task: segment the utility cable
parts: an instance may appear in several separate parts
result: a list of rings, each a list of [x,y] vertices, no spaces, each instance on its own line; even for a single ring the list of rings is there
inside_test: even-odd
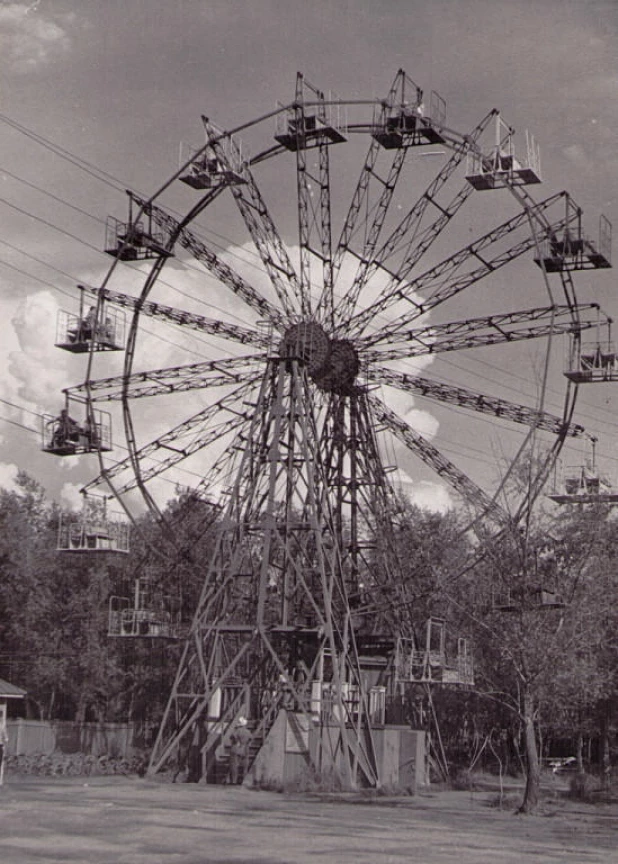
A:
[[[79,169],[84,171],[93,177],[119,191],[124,191],[125,184],[121,184],[117,178],[94,165],[79,157],[62,147],[49,140],[30,129],[18,123],[5,115],[0,114],[0,120],[25,135],[51,152],[66,160]],[[97,221],[101,222],[105,221],[98,217],[88,213],[80,208],[79,208],[48,192],[16,175],[9,171],[4,170],[6,174],[16,180],[47,195],[53,199],[60,202],[82,214]],[[71,238],[83,243],[89,247],[94,249],[97,247],[94,247],[84,241],[48,222],[48,221],[27,212],[3,199],[0,199],[2,201],[9,206],[46,224],[64,233]],[[498,382],[487,376],[481,376],[488,380],[492,381],[501,387],[509,385],[504,385],[504,382]],[[480,363],[495,369],[495,365],[485,363],[474,358],[473,363]],[[174,286],[168,286],[180,293],[185,293],[185,296],[192,297],[192,295],[181,291]],[[544,381],[544,388],[547,388],[547,370],[545,370]],[[509,377],[518,377],[523,381],[527,380],[520,376],[513,376],[513,372],[508,372]],[[225,238],[224,235],[219,235],[215,232],[211,232],[221,237],[224,241],[230,238]],[[39,279],[38,281],[43,284],[47,284],[51,287],[56,287]],[[19,271],[19,269],[9,264],[4,265]],[[45,264],[39,259],[37,259],[33,256],[29,256],[43,264]],[[488,422],[492,422],[485,418],[480,418]],[[252,266],[251,262],[242,259]],[[192,298],[202,302],[200,298]],[[517,388],[511,388],[510,388],[517,392]],[[445,364],[451,361],[444,360]],[[456,410],[458,409],[452,408],[449,410]],[[170,342],[168,344],[174,344],[176,343]],[[199,352],[190,352],[196,354]],[[38,277],[30,277],[34,279]],[[64,271],[57,271],[62,273]],[[68,294],[68,293],[69,292],[62,292]],[[100,251],[98,248],[96,251]],[[200,269],[198,272],[202,272]],[[505,370],[505,375],[507,374]]]
[[[93,169],[109,178],[116,184],[120,185],[120,182],[110,174],[97,167],[64,149],[34,132],[26,127],[24,127],[19,124],[0,114],[0,119],[14,126],[25,134],[52,150],[55,154],[59,151],[64,154],[64,158],[68,158],[70,162],[80,169],[84,166]],[[4,171],[10,176],[43,193],[63,203],[67,206],[77,210],[83,213],[91,218],[101,222],[105,221],[93,215],[81,210],[81,208],[76,208],[68,202],[53,195],[40,187],[25,180],[10,172]],[[182,291],[174,286],[169,285],[170,288],[177,291],[182,295],[189,297],[199,302],[204,302],[201,299]],[[522,382],[526,382],[527,379],[523,378],[523,376],[518,376],[510,371],[507,373],[504,369],[504,374],[510,378],[515,377],[519,378]],[[226,238],[224,235],[220,235],[215,232],[209,232],[221,238],[225,242],[230,243],[234,242],[230,238]],[[495,369],[495,365],[485,363],[474,358],[472,362],[476,363],[478,362]],[[514,392],[518,392],[517,388],[511,387],[503,382],[494,382],[499,384],[502,387],[506,386],[507,387],[514,390]],[[187,263],[189,262],[184,262],[186,266],[197,271],[197,272],[202,273],[200,269]],[[240,260],[244,261],[252,266],[255,266],[253,264],[240,256],[238,256]],[[388,323],[388,319],[383,315],[384,323]],[[236,317],[237,320],[242,321],[239,317],[233,315],[230,317]],[[257,254],[252,253],[257,260]],[[160,281],[164,284],[168,284],[161,280]],[[450,361],[444,360],[445,364]],[[489,378],[485,380],[496,380]],[[563,394],[556,394],[561,396]]]

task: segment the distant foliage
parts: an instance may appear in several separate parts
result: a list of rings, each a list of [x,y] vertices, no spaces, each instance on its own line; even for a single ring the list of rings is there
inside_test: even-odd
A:
[[[176,545],[172,548],[152,519],[145,517],[134,536],[130,555],[56,552],[59,509],[47,501],[44,489],[24,472],[19,473],[16,491],[0,490],[0,676],[27,690],[26,714],[37,719],[87,721],[158,720],[170,690],[177,663],[180,642],[108,637],[108,607],[110,595],[133,596],[136,575],[148,574],[180,624],[191,619],[204,578],[204,565],[212,539],[213,511],[192,496],[181,493],[170,503],[166,517],[173,526]]]
[[[399,634],[422,645],[428,616],[444,618],[450,633],[470,638],[475,664],[476,687],[407,686],[390,697],[388,721],[432,731],[432,759],[445,779],[456,782],[470,770],[496,771],[502,775],[526,770],[534,757],[551,755],[552,742],[560,741],[570,755],[581,754],[584,741],[596,741],[608,764],[617,757],[610,747],[618,727],[618,520],[612,508],[590,507],[539,514],[527,526],[492,539],[473,535],[466,520],[456,513],[434,514],[402,501],[397,514],[387,514],[393,544],[372,552],[370,575],[355,601],[354,623],[364,635]],[[55,551],[59,511],[35,480],[21,472],[15,491],[0,490],[0,676],[28,690],[27,713],[40,720],[129,721],[157,726],[170,692],[183,644],[182,639],[107,637],[109,596],[132,597],[136,578],[147,577],[152,597],[164,607],[182,635],[195,612],[215,541],[218,513],[196,495],[178,489],[159,522],[145,515],[133,533],[130,555],[67,554]],[[56,760],[41,756],[16,766],[19,771],[62,773],[97,771],[117,773],[127,768],[122,759],[95,763],[77,755]],[[588,795],[589,780],[573,777],[573,795]],[[336,779],[306,777],[307,788],[332,784]]]

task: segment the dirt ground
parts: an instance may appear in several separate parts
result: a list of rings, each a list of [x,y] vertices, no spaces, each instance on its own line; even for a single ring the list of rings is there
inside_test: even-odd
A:
[[[490,806],[496,792],[427,791],[404,799],[347,794],[331,795],[280,794],[236,787],[168,784],[146,779],[110,777],[66,778],[8,777],[0,791],[0,860],[5,864],[44,864],[48,862],[90,864],[225,864],[232,862],[258,862],[262,864],[353,864],[404,862],[418,864],[486,864],[530,862],[537,864],[578,864],[618,862],[618,804],[589,805],[562,799],[558,789],[544,799],[539,815],[524,817]]]

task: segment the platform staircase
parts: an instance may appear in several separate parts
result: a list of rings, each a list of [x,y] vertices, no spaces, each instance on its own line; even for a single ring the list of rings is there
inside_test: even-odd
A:
[[[202,751],[203,776],[207,783],[223,784],[229,781],[230,740],[239,717],[248,715],[249,695],[249,686],[244,684],[236,696],[210,731]],[[248,720],[248,728],[251,734],[248,750],[247,772],[250,770],[268,735],[282,707],[281,698],[274,698],[259,720]]]

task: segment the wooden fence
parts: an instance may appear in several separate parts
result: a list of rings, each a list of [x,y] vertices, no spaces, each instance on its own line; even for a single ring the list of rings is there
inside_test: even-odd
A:
[[[8,756],[51,755],[55,753],[70,754],[81,753],[95,757],[106,756],[111,758],[128,759],[138,750],[151,747],[156,728],[150,724],[138,723],[85,723],[81,724],[68,721],[40,721],[21,719],[9,720],[7,725],[9,737]]]

